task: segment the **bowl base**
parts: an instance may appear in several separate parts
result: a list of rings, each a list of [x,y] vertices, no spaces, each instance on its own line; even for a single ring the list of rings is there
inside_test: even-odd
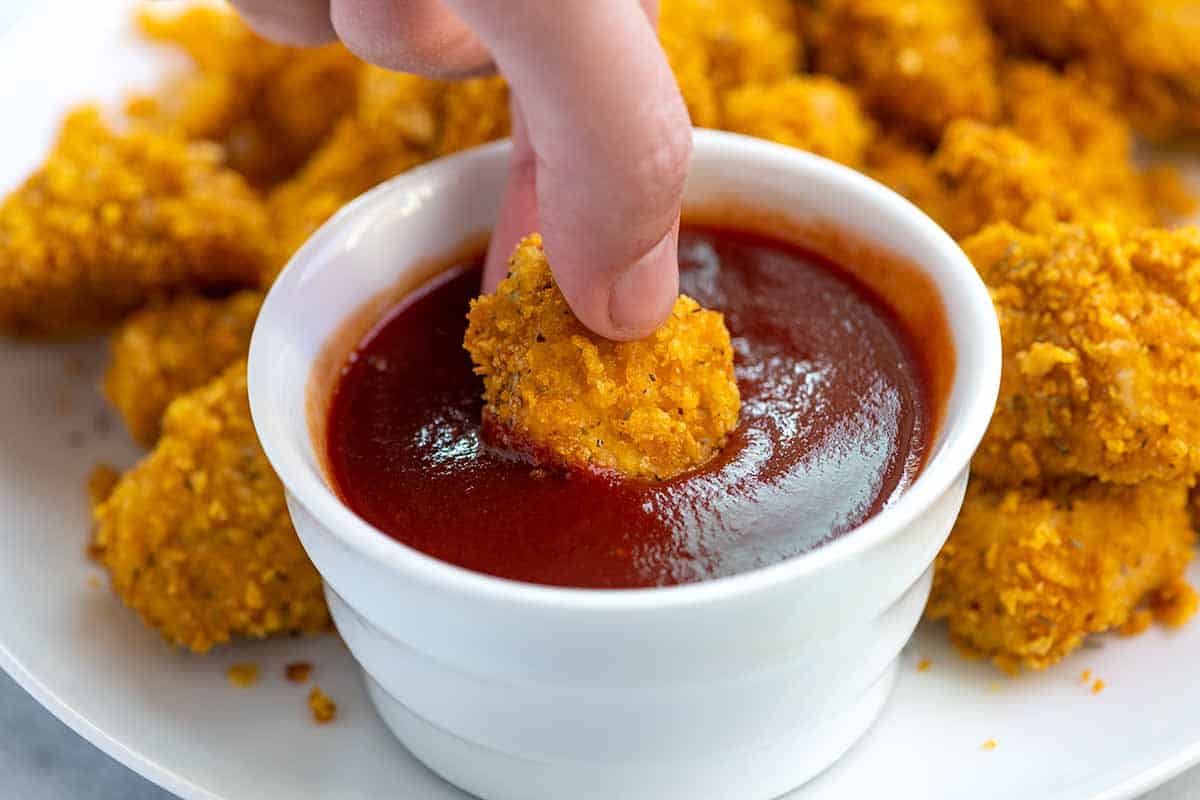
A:
[[[894,661],[853,706],[819,724],[820,731],[804,725],[793,734],[756,751],[742,751],[720,759],[710,756],[692,761],[664,763],[545,763],[514,756],[460,738],[416,715],[364,672],[368,694],[384,722],[417,759],[452,784],[484,800],[613,800],[693,800],[697,797],[744,800],[772,800],[804,784],[832,765],[864,734],[879,715],[895,683],[898,661]]]

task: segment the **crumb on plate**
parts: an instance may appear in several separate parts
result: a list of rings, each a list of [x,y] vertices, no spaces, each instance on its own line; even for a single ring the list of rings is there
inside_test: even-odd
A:
[[[318,687],[314,686],[308,695],[308,703],[314,719],[318,724],[325,724],[330,722],[336,717],[337,707],[334,701],[330,698]]]
[[[298,683],[305,683],[309,678],[313,668],[312,664],[308,662],[292,662],[285,665],[285,677],[289,682]]]
[[[234,664],[228,668],[227,673],[228,680],[235,686],[242,688],[250,687],[256,683],[259,675],[259,668],[257,664],[252,662]]]

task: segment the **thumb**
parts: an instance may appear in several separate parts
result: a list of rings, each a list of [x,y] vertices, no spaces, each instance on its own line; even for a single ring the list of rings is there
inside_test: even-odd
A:
[[[538,223],[555,277],[573,311],[585,325],[605,337],[626,340],[648,336],[669,314],[678,292],[677,237],[682,190],[691,149],[691,129],[685,107],[649,19],[638,0],[511,0],[499,14],[493,0],[446,0],[488,46],[518,101],[532,154]]]

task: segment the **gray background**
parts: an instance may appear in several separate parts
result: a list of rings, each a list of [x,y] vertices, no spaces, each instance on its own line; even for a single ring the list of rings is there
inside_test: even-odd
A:
[[[4,673],[0,671],[0,798],[28,800],[168,800],[172,797],[111,759],[77,735],[42,708]],[[1145,800],[1181,800],[1200,797],[1200,768],[1196,768],[1146,796]],[[0,0],[0,37],[25,13],[36,6],[36,0]],[[1128,731],[1113,731],[1114,736],[1133,735]]]

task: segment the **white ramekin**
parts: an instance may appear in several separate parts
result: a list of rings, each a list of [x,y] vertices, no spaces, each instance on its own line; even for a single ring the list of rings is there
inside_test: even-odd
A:
[[[987,292],[963,253],[943,231],[904,199],[856,172],[799,151],[731,134],[698,131],[685,205],[707,209],[747,208],[815,230],[833,230],[917,265],[940,294],[958,363],[938,436],[919,479],[898,500],[859,528],[812,552],[767,568],[698,584],[646,590],[575,590],[523,584],[466,571],[400,544],[361,520],[341,503],[326,481],[310,418],[326,387],[309,385],[328,340],[371,300],[428,270],[428,263],[486,232],[494,219],[506,171],[507,143],[490,145],[404,174],[348,205],[300,250],[272,288],[254,330],[248,383],[253,417],[267,455],[285,485],[295,528],[322,577],[337,627],[367,676],[368,689],[383,719],[414,754],[444,778],[479,797],[512,800],[773,798],[801,784],[835,761],[874,721],[892,686],[899,652],[916,625],[928,592],[931,565],[961,505],[969,460],[993,412],[1000,372],[999,328]]]

